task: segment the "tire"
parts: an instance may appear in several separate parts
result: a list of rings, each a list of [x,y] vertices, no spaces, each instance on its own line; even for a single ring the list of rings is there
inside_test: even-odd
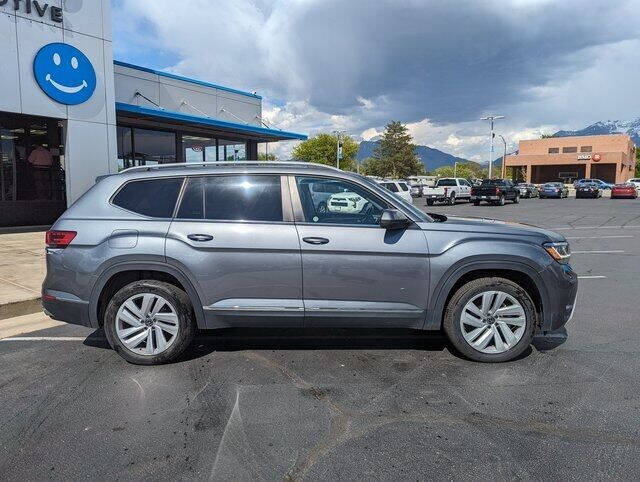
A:
[[[517,193],[513,201],[514,204],[518,204],[520,199],[520,197]]]
[[[450,205],[454,205],[456,200],[456,196],[455,193],[452,193],[446,200],[446,204],[452,206]]]
[[[502,194],[498,202],[497,201],[497,205],[502,206],[504,206],[506,201],[505,195],[503,194]]]
[[[171,284],[155,280],[140,280],[128,284],[117,292],[108,303],[104,319],[104,328],[107,339],[112,348],[129,363],[140,365],[158,365],[175,360],[190,344],[196,332],[192,306],[187,294],[179,288]],[[140,324],[133,323],[142,317],[143,304],[147,295],[150,301],[147,313],[158,308],[158,313],[154,316],[147,315]],[[150,337],[152,353],[146,353],[151,349],[147,345],[149,338],[144,337],[145,332]],[[131,348],[126,345],[122,338],[132,343]],[[160,347],[163,339],[166,348]],[[136,346],[132,345],[141,337]],[[163,301],[159,308],[155,305]],[[163,317],[162,322],[155,317]],[[133,334],[126,333],[129,329]]]
[[[473,280],[460,287],[451,298],[447,306],[444,317],[443,328],[453,348],[460,354],[472,360],[480,362],[503,362],[511,360],[519,356],[528,348],[532,341],[537,318],[535,307],[528,293],[519,285],[505,278],[492,277]],[[467,310],[471,303],[475,304],[477,312],[483,313],[480,307],[473,301],[487,292],[498,292],[506,297],[504,302],[499,305],[505,308],[511,308],[521,310],[520,318],[524,318],[524,321],[517,321],[523,326],[515,326],[516,319],[503,318],[508,321],[506,328],[513,337],[510,341],[511,346],[506,342],[508,334],[503,326],[506,322],[494,321],[493,315],[488,315],[488,323],[482,322]],[[465,311],[465,319],[480,324],[477,328],[460,320]],[[482,342],[489,338],[488,344],[481,348]],[[480,347],[474,348],[470,343],[480,343]],[[475,335],[472,330],[484,328]],[[496,302],[496,298],[489,298],[490,301]],[[496,331],[500,339],[496,340]],[[465,339],[465,334],[470,340]],[[512,301],[518,303],[512,305]]]
[[[430,199],[429,198],[426,202],[428,206],[433,206],[434,204],[434,200]]]
[[[475,200],[477,201],[473,201],[473,205],[476,206],[480,206],[480,203],[482,202]]]

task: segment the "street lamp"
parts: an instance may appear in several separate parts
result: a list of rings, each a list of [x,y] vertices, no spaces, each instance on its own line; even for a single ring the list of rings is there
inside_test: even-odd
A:
[[[454,178],[458,177],[457,176],[457,166],[458,162],[454,162]]]
[[[334,130],[333,133],[336,136],[337,140],[336,162],[336,166],[339,170],[340,166],[340,161],[342,157],[341,135],[346,134],[346,130]]]
[[[490,143],[490,150],[489,167],[489,171],[488,176],[490,180],[492,176],[492,170],[493,156],[494,148],[493,144],[494,134],[494,121],[500,119],[504,119],[506,116],[498,115],[489,115],[480,119],[482,120],[486,120],[490,121],[490,136],[491,134]]]
[[[504,151],[503,153],[501,173],[503,175],[501,176],[504,180],[506,177],[506,163],[505,165],[506,159],[506,150],[507,150],[505,138],[501,135],[499,133],[498,137],[499,136],[503,142],[504,146]]]

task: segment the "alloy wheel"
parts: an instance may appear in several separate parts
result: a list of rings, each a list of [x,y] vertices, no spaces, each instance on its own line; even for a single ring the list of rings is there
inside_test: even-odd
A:
[[[179,329],[179,320],[175,309],[170,302],[160,295],[149,293],[139,293],[127,299],[119,308],[116,317],[116,333],[119,339],[126,348],[139,355],[157,355],[167,350],[176,340]]]
[[[460,317],[460,327],[464,338],[471,347],[480,352],[492,354],[503,353],[514,347],[522,338],[526,330],[526,316],[523,306],[513,296],[501,291],[486,291],[476,295],[465,304]]]

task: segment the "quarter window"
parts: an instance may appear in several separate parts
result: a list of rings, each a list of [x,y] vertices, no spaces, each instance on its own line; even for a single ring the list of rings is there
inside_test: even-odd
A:
[[[130,182],[124,185],[113,198],[113,204],[124,209],[146,216],[160,218],[171,218],[173,214],[179,192],[184,178],[166,178],[164,179],[154,179],[135,181]]]
[[[212,176],[189,179],[178,214],[178,218],[185,219],[203,219],[227,221],[257,221],[274,222],[283,221],[280,176],[242,176]]]
[[[297,184],[303,211],[306,222],[317,224],[346,224],[372,226],[379,224],[382,211],[388,207],[387,203],[360,185],[339,179],[304,177],[296,177]]]

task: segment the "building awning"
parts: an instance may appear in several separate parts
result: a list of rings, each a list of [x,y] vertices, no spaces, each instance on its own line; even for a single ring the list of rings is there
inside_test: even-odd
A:
[[[116,102],[116,112],[118,116],[123,116],[150,120],[185,128],[192,127],[200,130],[209,128],[217,134],[228,133],[232,135],[237,135],[261,142],[270,142],[284,140],[305,140],[309,137],[304,134],[290,132],[247,124],[218,120],[207,117],[194,115],[154,108]]]

